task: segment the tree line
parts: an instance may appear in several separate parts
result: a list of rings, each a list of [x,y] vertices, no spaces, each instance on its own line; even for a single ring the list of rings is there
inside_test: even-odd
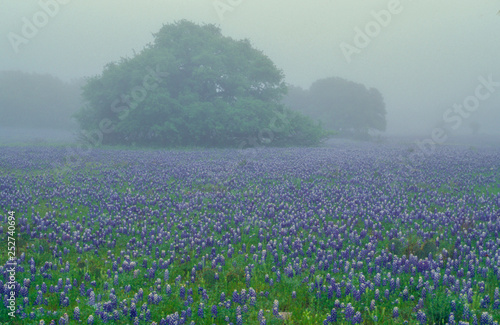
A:
[[[224,36],[216,25],[200,25],[184,20],[162,27],[154,36],[154,40],[132,57],[126,57],[106,65],[100,74],[76,82],[66,83],[50,75],[30,74],[19,72],[0,72],[0,125],[36,127],[73,128],[76,120],[80,129],[88,133],[105,128],[107,132],[102,140],[102,144],[169,147],[182,146],[195,146],[214,147],[267,145],[276,146],[299,145],[315,145],[336,133],[341,136],[359,135],[367,136],[372,130],[385,130],[385,105],[381,94],[375,89],[366,89],[363,85],[338,78],[329,78],[316,81],[306,90],[285,83],[285,75],[263,52],[253,47],[248,39],[237,40]]]

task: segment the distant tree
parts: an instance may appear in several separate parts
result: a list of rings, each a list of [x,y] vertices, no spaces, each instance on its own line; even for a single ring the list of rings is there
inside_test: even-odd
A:
[[[274,144],[289,144],[302,141],[302,135],[309,134],[308,143],[317,143],[322,137],[321,129],[310,120],[284,108],[280,101],[286,92],[283,72],[277,68],[271,60],[260,51],[253,48],[248,40],[237,41],[222,35],[220,29],[213,25],[201,26],[184,20],[173,24],[165,25],[154,36],[154,41],[132,58],[123,58],[120,62],[108,64],[101,75],[91,78],[84,87],[83,95],[88,104],[77,115],[81,127],[86,130],[97,129],[101,121],[105,120],[114,126],[114,132],[103,139],[103,143],[173,146],[195,145],[200,146],[216,146],[237,145],[249,137],[254,137],[267,128],[279,115],[283,127],[275,127],[271,136]],[[290,130],[292,125],[303,132]]]
[[[0,126],[39,128],[70,129],[75,129],[77,125],[72,118],[72,116],[82,104],[81,97],[81,85],[79,81],[68,83],[64,82],[53,76],[46,74],[27,73],[18,71],[4,71],[0,73]]]
[[[284,100],[284,104],[295,110],[303,113],[313,118],[322,122],[322,126],[330,130],[334,130],[338,132],[342,135],[346,135],[366,138],[371,131],[384,131],[386,127],[386,115],[385,104],[382,96],[379,91],[373,88],[368,89],[363,85],[339,78],[330,78],[318,80],[311,85],[309,90],[305,90],[299,87],[290,86],[288,95]]]

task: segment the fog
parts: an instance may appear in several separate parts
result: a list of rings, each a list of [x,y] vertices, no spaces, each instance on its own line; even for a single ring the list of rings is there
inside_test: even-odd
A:
[[[481,135],[499,134],[500,107],[500,76],[498,32],[500,28],[499,3],[495,1],[389,1],[321,0],[310,2],[247,0],[218,1],[168,0],[129,1],[121,0],[81,0],[61,1],[47,22],[30,35],[25,35],[23,28],[27,20],[32,22],[46,1],[1,0],[0,5],[0,69],[52,74],[66,81],[99,74],[105,64],[140,51],[145,45],[153,40],[152,33],[156,33],[162,25],[185,19],[198,23],[212,23],[220,26],[223,34],[237,39],[248,38],[254,46],[272,59],[276,66],[284,71],[287,83],[307,88],[317,79],[335,76],[354,81],[379,90],[384,97],[387,113],[387,134],[430,136],[434,128],[448,123],[449,132],[463,135],[470,134],[474,126]],[[477,88],[482,84],[484,91],[489,80],[490,91],[474,110],[460,116],[449,111],[472,96],[477,96]],[[453,118],[462,120],[452,131],[449,127]],[[390,17],[379,17],[381,9],[391,13]],[[370,32],[372,36],[360,37],[358,30]]]

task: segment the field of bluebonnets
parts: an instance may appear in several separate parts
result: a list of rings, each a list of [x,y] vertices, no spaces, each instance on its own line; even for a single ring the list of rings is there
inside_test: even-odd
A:
[[[0,239],[2,263],[0,289],[3,299],[0,321],[12,324],[384,324],[496,324],[500,318],[500,221],[500,150],[445,146],[408,168],[398,157],[408,155],[408,148],[402,145],[354,146],[337,145],[329,148],[297,149],[261,149],[250,154],[235,150],[152,151],[104,149],[95,149],[82,158],[81,164],[61,167],[66,150],[56,147],[0,147],[0,211],[3,229]],[[17,265],[15,275],[16,319],[8,315],[9,275],[7,263],[8,213],[15,211]]]

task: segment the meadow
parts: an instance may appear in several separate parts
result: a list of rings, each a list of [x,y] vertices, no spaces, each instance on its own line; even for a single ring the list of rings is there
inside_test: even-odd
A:
[[[398,158],[411,153],[405,145],[336,145],[329,147],[244,150],[138,150],[94,149],[77,164],[64,164],[65,149],[61,147],[9,146],[0,147],[0,265],[1,323],[16,324],[359,324],[497,324],[500,319],[500,149],[445,145],[409,168]],[[9,316],[11,291],[15,299],[15,317]],[[15,258],[8,248],[15,237]],[[16,263],[14,273],[9,263]]]

